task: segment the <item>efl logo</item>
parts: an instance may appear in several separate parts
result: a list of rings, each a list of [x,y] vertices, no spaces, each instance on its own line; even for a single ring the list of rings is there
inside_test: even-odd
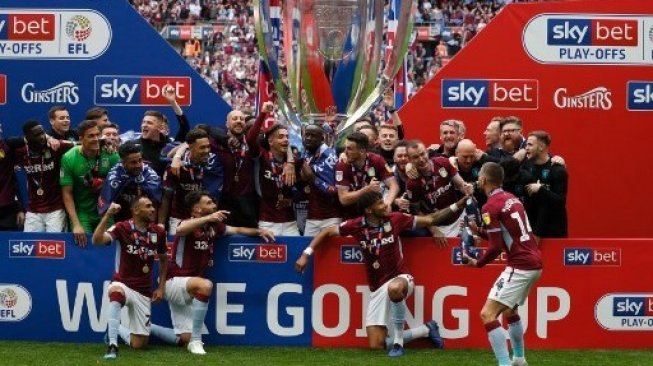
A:
[[[496,79],[492,80],[482,79],[442,79],[442,108],[476,108],[499,109],[538,109],[539,84],[537,80],[529,79]]]
[[[0,14],[0,40],[17,41],[51,41],[55,39],[55,14]]]
[[[621,248],[598,248],[594,249],[590,248],[564,248],[564,266],[608,266],[612,267],[617,266],[621,266]]]
[[[653,297],[640,297],[630,296],[628,297],[614,297],[613,308],[613,316],[631,317],[642,316],[653,316]]]
[[[192,92],[191,81],[191,77],[147,76],[128,76],[118,75],[114,76],[102,75],[95,76],[94,98],[96,105],[115,106],[130,105],[153,106],[159,106],[168,105],[168,102],[164,95],[164,87],[168,86],[172,86],[175,90],[177,102],[182,106],[190,106]]]
[[[43,240],[9,240],[9,257],[14,258],[34,258],[57,259],[65,259],[65,241]]]
[[[653,111],[653,82],[639,81],[629,81],[627,84],[628,102],[627,100],[628,110],[637,111]]]
[[[2,105],[6,104],[7,91],[6,80],[6,75],[0,74],[0,105]]]
[[[0,322],[16,322],[21,321],[30,314],[32,307],[32,300],[31,295],[27,289],[20,285],[16,284],[0,284]]]
[[[552,18],[547,20],[547,44],[558,46],[638,46],[638,20],[612,19],[586,19]]]
[[[286,245],[272,244],[229,244],[229,261],[234,262],[260,262],[267,263],[271,262],[276,263],[285,263],[287,260],[287,249]]]
[[[340,247],[341,259],[341,263],[346,264],[360,264],[364,263],[364,258],[360,246],[354,245],[343,245]]]

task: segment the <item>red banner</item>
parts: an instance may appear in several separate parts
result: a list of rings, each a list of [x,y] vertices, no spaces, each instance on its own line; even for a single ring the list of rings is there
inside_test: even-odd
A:
[[[542,246],[544,268],[542,276],[530,293],[527,303],[519,311],[525,326],[525,340],[527,348],[546,349],[614,348],[649,348],[653,342],[653,288],[648,276],[644,276],[642,270],[648,267],[648,254],[653,240],[615,239],[577,239],[573,240],[544,240]],[[438,249],[430,238],[403,239],[405,259],[415,278],[416,288],[409,300],[407,321],[410,328],[434,318],[440,325],[441,335],[446,338],[446,348],[489,348],[486,332],[479,317],[481,308],[493,283],[505,266],[505,257],[482,269],[470,268],[460,264],[459,248],[456,240],[450,240],[450,248]],[[359,250],[353,240],[339,238],[323,244],[315,255],[313,307],[313,345],[320,347],[367,347],[367,341],[362,321],[364,312],[364,299],[369,293]]]
[[[515,115],[524,121],[525,133],[542,128],[552,135],[551,150],[566,160],[569,176],[567,202],[570,237],[653,237],[653,226],[641,224],[641,219],[648,216],[653,200],[648,192],[640,192],[638,183],[653,181],[653,170],[649,169],[650,147],[642,141],[653,134],[653,32],[653,3],[634,0],[604,0],[510,4],[400,110],[408,138],[419,138],[428,143],[439,142],[439,122],[452,118],[464,120],[468,136],[484,149],[482,133],[492,117]],[[604,209],[616,214],[598,215],[596,211]]]

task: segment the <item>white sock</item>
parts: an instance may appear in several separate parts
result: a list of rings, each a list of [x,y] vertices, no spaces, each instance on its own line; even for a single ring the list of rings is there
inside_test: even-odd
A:
[[[180,337],[176,334],[175,335],[174,329],[170,328],[163,327],[155,324],[151,324],[151,329],[150,327],[151,334],[169,344],[174,345],[178,345]]]
[[[405,301],[402,300],[401,302],[391,302],[390,308],[391,314],[391,319],[393,327],[394,333],[394,337],[393,344],[398,344],[403,346],[404,340],[404,330],[405,316],[406,310]]]
[[[120,324],[119,331],[118,329],[120,337],[124,342],[125,344],[130,345],[131,345],[130,340],[130,330],[127,328],[121,325]]]

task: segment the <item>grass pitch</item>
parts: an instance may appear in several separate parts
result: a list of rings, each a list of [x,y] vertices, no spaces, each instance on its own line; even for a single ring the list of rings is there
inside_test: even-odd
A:
[[[207,356],[193,356],[183,348],[155,345],[144,351],[134,351],[123,345],[120,349],[119,358],[114,361],[105,361],[102,357],[106,349],[105,344],[43,343],[31,342],[3,341],[0,345],[0,365],[14,366],[33,365],[43,366],[110,365],[168,366],[177,365],[225,365],[246,366],[281,365],[285,366],[298,365],[393,365],[423,365],[490,366],[496,364],[491,350],[460,350],[406,349],[406,356],[396,359],[391,359],[383,352],[376,352],[363,349],[343,349],[275,347],[238,347],[206,346]],[[653,350],[634,351],[628,350],[539,351],[527,350],[527,358],[531,366],[546,365],[554,366],[573,365],[603,366],[604,365],[653,366]]]

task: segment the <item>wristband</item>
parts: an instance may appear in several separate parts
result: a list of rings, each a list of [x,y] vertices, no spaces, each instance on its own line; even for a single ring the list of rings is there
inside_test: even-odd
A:
[[[309,246],[304,249],[303,253],[310,257],[314,252],[314,249]]]
[[[450,210],[454,213],[458,211],[459,209],[456,203],[449,205]]]

